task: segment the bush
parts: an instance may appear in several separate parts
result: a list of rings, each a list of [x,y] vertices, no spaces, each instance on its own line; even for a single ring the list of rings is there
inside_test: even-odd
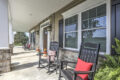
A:
[[[104,56],[106,57],[106,60],[102,60],[102,64],[100,65],[100,69],[97,71],[94,79],[97,80],[120,80],[120,56],[116,55],[113,56],[109,55]],[[116,44],[116,46],[112,46],[112,48],[114,48],[117,54],[120,54],[120,40],[116,39],[115,38]]]
[[[120,67],[118,68],[111,68],[106,66],[105,68],[100,68],[98,71],[95,76],[95,80],[120,80]]]

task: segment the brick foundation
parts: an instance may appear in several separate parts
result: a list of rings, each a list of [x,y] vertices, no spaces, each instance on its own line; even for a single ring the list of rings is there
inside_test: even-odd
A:
[[[0,73],[8,72],[11,71],[11,53],[10,49],[0,49]]]

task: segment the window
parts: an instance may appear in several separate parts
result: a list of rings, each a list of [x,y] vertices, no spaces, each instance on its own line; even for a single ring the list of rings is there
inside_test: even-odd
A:
[[[65,42],[64,46],[67,48],[72,48],[77,49],[78,47],[78,17],[76,14],[75,16],[65,19]]]
[[[83,43],[88,42],[94,42],[102,44],[101,45],[101,49],[100,50],[101,52],[105,52],[106,50],[106,4],[99,6],[90,10],[86,11],[82,13],[82,39]]]

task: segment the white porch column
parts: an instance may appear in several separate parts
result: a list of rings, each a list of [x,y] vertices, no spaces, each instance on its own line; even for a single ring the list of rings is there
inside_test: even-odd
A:
[[[13,44],[14,42],[13,32],[12,27],[12,23],[10,21],[9,26],[9,44]]]
[[[43,28],[40,27],[40,36],[39,40],[40,44],[39,42],[40,46],[41,51],[43,51]]]
[[[9,72],[11,69],[11,53],[10,55],[11,52],[9,48],[9,26],[8,11],[8,0],[0,0],[0,73],[3,72]]]
[[[8,15],[8,0],[0,0],[0,49],[9,48],[9,28]]]
[[[50,31],[48,31],[48,41],[47,46],[48,44],[47,49],[48,51],[50,48]]]

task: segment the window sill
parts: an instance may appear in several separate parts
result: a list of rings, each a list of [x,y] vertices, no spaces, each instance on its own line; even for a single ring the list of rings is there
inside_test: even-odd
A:
[[[69,51],[77,53],[79,53],[79,51],[77,50],[73,50],[64,48],[60,48],[60,50],[65,51]]]

